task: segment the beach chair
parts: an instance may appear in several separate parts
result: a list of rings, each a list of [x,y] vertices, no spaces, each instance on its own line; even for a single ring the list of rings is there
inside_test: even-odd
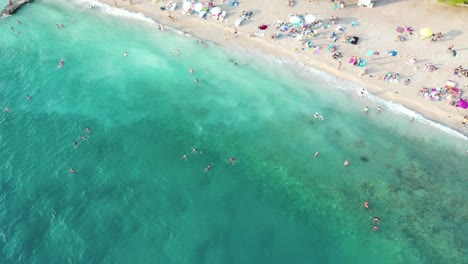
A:
[[[218,19],[222,21],[224,20],[226,15],[226,11],[222,11],[222,12]]]

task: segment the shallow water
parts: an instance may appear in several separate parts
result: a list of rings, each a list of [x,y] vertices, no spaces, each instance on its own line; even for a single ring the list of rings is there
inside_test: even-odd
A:
[[[424,121],[409,122],[408,116],[397,112],[403,108],[357,96],[359,87],[302,66],[265,56],[257,58],[243,51],[222,49],[211,44],[207,47],[191,37],[158,31],[155,24],[143,22],[125,13],[104,8],[88,9],[84,2],[40,1],[24,8],[14,17],[0,19],[0,76],[1,106],[12,110],[0,114],[0,202],[0,259],[2,263],[155,263],[403,263],[462,263],[466,256],[466,202],[467,140],[436,128]],[[379,232],[372,232],[373,216],[380,217]],[[323,121],[312,118],[315,111],[325,116]],[[364,210],[363,201],[370,201],[371,210]],[[226,161],[233,156],[238,159],[234,166]],[[65,59],[64,68],[56,69],[61,58]],[[369,115],[361,113],[365,105],[371,108]],[[68,174],[69,167],[75,168],[79,174]],[[380,104],[384,110],[377,114],[374,110]],[[56,29],[56,23],[63,23],[66,28]],[[93,129],[89,134],[82,131],[86,126]],[[345,159],[350,160],[351,166],[342,166]],[[190,153],[193,146],[199,150],[197,154]],[[78,148],[73,149],[73,140],[78,142]],[[229,62],[228,58],[238,61],[238,65]],[[213,170],[203,172],[209,164]]]

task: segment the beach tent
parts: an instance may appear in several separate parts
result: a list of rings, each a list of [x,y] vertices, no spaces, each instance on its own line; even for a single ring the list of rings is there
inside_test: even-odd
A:
[[[307,15],[304,19],[306,22],[311,23],[315,21],[316,19],[317,18],[313,15],[309,14],[310,15]]]
[[[432,31],[428,28],[424,28],[420,29],[419,33],[423,36],[426,37],[432,36]]]

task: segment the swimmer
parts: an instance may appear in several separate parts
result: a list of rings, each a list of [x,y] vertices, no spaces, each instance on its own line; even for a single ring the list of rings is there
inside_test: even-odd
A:
[[[379,228],[377,228],[379,227],[374,225],[372,229],[373,229],[374,232],[378,231]]]
[[[19,20],[16,21],[18,22],[16,23],[21,24],[21,21]]]
[[[227,161],[230,162],[233,164],[231,165],[235,165],[236,159],[236,157],[232,157]]]
[[[87,126],[84,130],[84,132],[89,133],[91,133],[91,129],[88,127]]]
[[[189,71],[192,75],[194,73],[194,69],[191,67],[189,70]]]
[[[171,52],[168,54],[171,56],[173,56],[173,53]]]
[[[195,154],[199,151],[195,148],[192,148],[192,153]]]
[[[373,220],[374,224],[378,224],[380,219],[378,218],[380,217],[374,217]]]
[[[11,30],[14,31],[15,31],[14,27],[11,27]]]
[[[319,120],[323,121],[324,119],[323,115],[320,115],[319,118]]]
[[[200,82],[199,81],[197,77],[194,81],[196,83]]]
[[[11,109],[7,107],[5,108],[5,112],[11,112]]]
[[[86,139],[87,141],[87,137],[83,136],[81,136],[81,140],[85,141]]]
[[[381,112],[381,107],[379,107],[381,106],[377,107],[376,111],[379,113]]]
[[[363,204],[366,209],[370,209],[370,205],[368,201],[365,201],[367,202],[363,202],[365,203]]]
[[[128,55],[129,54],[125,51],[123,54],[124,57],[127,57]]]
[[[368,114],[369,108],[366,106],[364,109],[364,114]]]
[[[205,74],[208,74],[209,72],[207,68],[205,71]]]
[[[318,112],[317,111],[314,115],[314,117],[316,120],[319,116]]]
[[[344,162],[344,166],[348,166],[350,164],[349,160],[345,160]]]
[[[212,167],[209,165],[205,168],[205,172],[209,172],[210,171]]]
[[[188,155],[186,154],[185,154],[180,158],[183,160],[187,160],[188,159]]]
[[[178,50],[176,50],[176,54],[179,55],[180,55],[180,51]]]
[[[314,157],[317,158],[319,156],[319,152],[318,151],[316,152],[315,153]]]
[[[69,169],[69,173],[74,174],[76,174],[77,173],[75,169],[71,168]]]
[[[93,7],[90,3],[88,6],[89,9],[92,9]]]
[[[32,97],[29,95],[28,94],[26,98],[28,99],[26,100],[31,100]]]
[[[78,142],[77,141],[73,141],[73,145],[76,149],[78,146]]]

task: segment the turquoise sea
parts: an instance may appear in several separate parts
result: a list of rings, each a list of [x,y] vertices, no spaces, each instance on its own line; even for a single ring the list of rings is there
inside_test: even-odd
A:
[[[360,87],[312,69],[250,50],[230,50],[172,31],[161,32],[149,19],[103,6],[88,9],[86,2],[44,0],[31,3],[14,16],[0,19],[0,202],[0,263],[173,263],[177,264],[220,263],[438,263],[466,263],[468,239],[468,171],[467,138],[401,107],[372,97],[359,98]],[[377,231],[373,231],[373,217],[380,217]],[[315,111],[324,116],[324,120],[314,119]],[[65,63],[61,69],[56,67],[63,57]],[[362,111],[367,105],[371,109],[367,116]],[[370,209],[363,208],[364,201],[370,202]],[[236,157],[235,165],[228,162],[231,157]],[[375,112],[377,105],[384,110]],[[68,173],[73,167],[77,174]]]

